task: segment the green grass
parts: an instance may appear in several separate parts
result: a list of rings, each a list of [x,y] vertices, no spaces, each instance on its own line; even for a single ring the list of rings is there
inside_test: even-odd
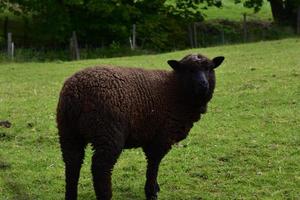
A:
[[[243,13],[246,13],[247,15],[248,20],[268,20],[268,21],[272,20],[272,15],[270,5],[268,1],[264,1],[264,3],[262,7],[259,12],[255,13],[253,9],[247,8],[244,7],[243,4],[236,4],[235,5],[234,0],[222,0],[223,7],[219,8],[212,7],[205,10],[203,11],[206,16],[206,19],[210,20],[211,19],[224,19],[236,21],[242,21],[243,19]]]
[[[243,19],[243,14],[246,13],[247,15],[248,20],[268,20],[268,21],[272,20],[272,14],[270,5],[268,1],[264,0],[263,6],[261,8],[259,12],[255,13],[253,8],[248,8],[244,7],[242,3],[236,4],[233,2],[236,0],[222,0],[222,6],[221,8],[213,7],[207,7],[207,10],[203,7],[207,4],[200,4],[201,12],[203,12],[206,20],[223,19],[225,19],[235,21],[242,21]],[[175,4],[175,0],[167,0],[167,4]]]
[[[300,199],[300,80],[300,38],[277,41],[188,50],[164,54],[71,62],[0,64],[0,120],[9,120],[13,126],[8,129],[0,127],[0,199],[48,199],[64,199],[64,165],[61,158],[55,122],[55,112],[59,91],[65,78],[81,68],[98,64],[108,64],[143,67],[150,69],[170,69],[165,62],[169,59],[178,59],[191,52],[200,52],[211,57],[221,55],[226,57],[225,63],[217,70],[217,85],[214,97],[210,104],[208,113],[195,125],[187,139],[175,146],[162,162],[159,175],[159,181],[161,186],[160,199],[183,199],[187,200],[206,199]],[[113,177],[113,193],[116,200],[135,200],[144,199],[145,163],[144,155],[140,149],[125,150],[115,166]],[[95,199],[91,178],[90,169],[92,148],[88,147],[79,185],[79,199]]]

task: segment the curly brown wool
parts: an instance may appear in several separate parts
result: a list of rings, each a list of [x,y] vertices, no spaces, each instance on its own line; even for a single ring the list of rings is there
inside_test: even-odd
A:
[[[194,123],[200,119],[201,114],[206,112],[207,104],[212,97],[215,85],[215,76],[214,69],[223,62],[224,57],[220,56],[211,60],[199,54],[185,56],[181,61],[169,60],[168,63],[174,71],[152,70],[147,70],[135,68],[111,67],[107,66],[88,68],[78,72],[66,80],[60,94],[57,110],[57,123],[62,154],[65,165],[66,192],[65,199],[77,199],[77,188],[80,171],[84,156],[84,151],[87,144],[91,143],[94,151],[91,168],[93,177],[93,184],[97,199],[108,200],[112,198],[111,179],[112,169],[123,149],[141,147],[145,153],[147,160],[147,167],[145,193],[148,200],[157,198],[159,187],[157,180],[158,169],[161,161],[174,144],[186,138]]]

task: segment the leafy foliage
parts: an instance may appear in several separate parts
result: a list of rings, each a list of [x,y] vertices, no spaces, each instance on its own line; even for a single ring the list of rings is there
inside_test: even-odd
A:
[[[272,10],[273,17],[275,22],[282,25],[290,25],[296,28],[297,10],[300,6],[300,1],[298,0],[268,0],[271,6]],[[264,0],[235,0],[236,3],[243,3],[245,7],[252,8],[257,12],[259,11],[259,10],[262,6],[264,2]]]
[[[254,8],[255,12],[258,12],[262,6],[264,2],[264,0],[235,0],[235,3],[242,3],[243,1],[244,6],[248,8]]]
[[[222,0],[110,0],[46,0],[42,1],[36,0],[2,0],[0,3],[0,9],[9,10],[17,15],[24,16],[24,19],[28,19],[28,31],[34,40],[34,47],[53,47],[57,48],[67,46],[71,35],[72,31],[76,31],[81,47],[107,47],[112,43],[118,41],[118,43],[124,46],[128,46],[133,24],[137,24],[137,32],[138,38],[137,45],[148,49],[163,50],[178,49],[188,46],[188,28],[191,23],[203,21],[204,19],[203,9],[207,9],[211,6],[218,7],[222,7]],[[298,0],[268,0],[272,8],[274,20],[279,24],[296,26],[296,9],[300,4]],[[238,3],[242,3],[246,7],[253,8],[257,13],[265,1],[263,0],[234,0]]]
[[[186,27],[185,23],[190,23],[194,21],[202,21],[203,17],[199,9],[199,5],[205,2],[207,6],[220,6],[222,1],[214,0],[190,0],[186,1],[180,0],[176,0],[174,5],[166,5],[166,0],[114,0],[110,1],[106,0],[47,0],[43,1],[33,0],[4,0],[0,2],[0,7],[8,9],[18,15],[30,16],[32,20],[31,29],[31,34],[34,34],[41,44],[56,47],[62,45],[66,45],[71,32],[75,30],[79,38],[83,38],[80,45],[109,46],[113,41],[118,41],[123,44],[128,43],[128,38],[130,37],[132,24],[138,24],[140,28],[137,30],[139,35],[143,37],[139,40],[141,46],[143,41],[149,41],[148,46],[156,49],[158,48],[162,50],[167,49],[170,41],[177,38],[170,38],[171,32],[162,32],[166,30],[179,30],[179,34],[185,31]],[[145,32],[148,33],[146,38]],[[179,23],[174,23],[174,20]]]

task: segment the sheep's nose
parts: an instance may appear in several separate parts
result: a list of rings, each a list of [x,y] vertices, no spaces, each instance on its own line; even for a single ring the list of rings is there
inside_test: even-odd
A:
[[[205,80],[200,80],[199,83],[201,86],[202,87],[208,89],[208,82]]]
[[[197,80],[197,84],[198,82],[199,86],[205,89],[206,87],[208,90],[208,82],[206,77],[204,73],[200,72],[199,74],[198,72]]]
[[[209,84],[208,86],[207,82],[202,82],[200,85],[199,90],[200,88],[201,93],[203,93],[203,95],[206,95],[209,90]]]
[[[195,90],[196,94],[200,95],[204,95],[204,96],[208,93],[209,89],[209,86],[207,82],[203,81],[199,81],[197,84],[197,87],[196,85]]]

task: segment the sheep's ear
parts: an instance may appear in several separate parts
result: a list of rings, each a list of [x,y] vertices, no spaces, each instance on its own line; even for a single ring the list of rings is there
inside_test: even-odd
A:
[[[167,62],[175,71],[180,69],[180,63],[178,61],[174,60],[168,60]]]
[[[223,56],[219,56],[212,59],[212,60],[214,64],[214,68],[216,68],[220,65],[221,65],[225,58]]]

